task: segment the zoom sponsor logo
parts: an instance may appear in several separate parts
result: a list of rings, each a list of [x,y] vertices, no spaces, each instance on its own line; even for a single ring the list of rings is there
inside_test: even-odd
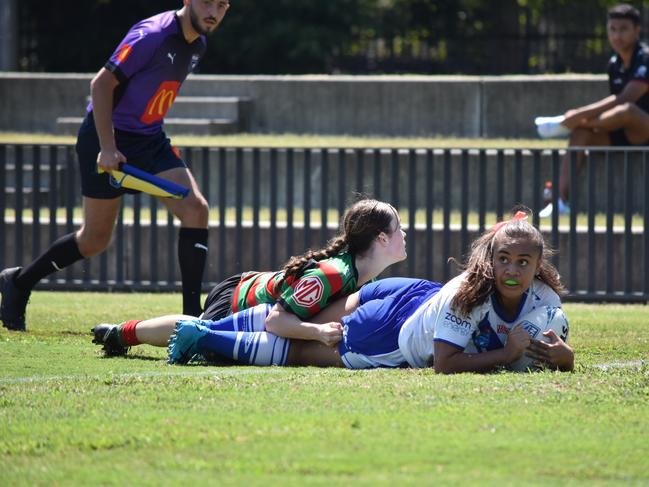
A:
[[[447,311],[443,324],[444,327],[452,330],[452,332],[462,336],[466,336],[470,333],[472,326],[471,322],[464,320],[457,316]]]
[[[471,323],[469,321],[461,319],[461,318],[449,312],[447,312],[445,318],[446,321],[457,324],[458,325],[464,327],[471,327]]]

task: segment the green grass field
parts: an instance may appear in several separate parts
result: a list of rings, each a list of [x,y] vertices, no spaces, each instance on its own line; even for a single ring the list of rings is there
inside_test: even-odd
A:
[[[0,485],[194,485],[421,485],[442,484],[505,485],[649,485],[649,315],[647,306],[567,304],[566,308],[571,321],[571,343],[577,352],[575,373],[435,375],[431,370],[391,370],[351,371],[334,369],[191,366],[166,366],[165,350],[147,347],[131,350],[129,358],[103,358],[90,340],[89,329],[94,323],[176,312],[181,307],[179,295],[63,293],[35,292],[28,311],[28,333],[0,331]]]

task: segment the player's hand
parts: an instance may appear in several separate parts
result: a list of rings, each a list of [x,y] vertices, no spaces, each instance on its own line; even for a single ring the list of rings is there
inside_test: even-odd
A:
[[[565,119],[562,123],[562,125],[566,126],[568,129],[573,130],[578,127],[582,125],[588,121],[585,117],[583,117],[579,111],[574,109],[566,111],[564,115]]]
[[[119,164],[127,162],[126,158],[117,148],[113,147],[108,149],[102,150],[99,153],[97,157],[97,163],[100,168],[107,172],[110,172],[115,169],[118,169]]]
[[[507,341],[504,348],[508,358],[508,363],[511,363],[521,357],[530,344],[530,337],[527,331],[518,323],[510,332],[508,336]]]
[[[543,333],[543,334],[550,339],[550,343],[543,341],[533,339],[530,344],[526,352],[526,355],[538,362],[540,365],[561,370],[572,370],[574,366],[574,353],[571,347],[566,343],[556,334],[554,330],[549,330]]]
[[[319,325],[318,324],[319,331],[318,336],[318,340],[324,344],[328,346],[333,346],[337,344],[342,339],[342,335],[343,329],[342,324],[338,322],[331,322]]]

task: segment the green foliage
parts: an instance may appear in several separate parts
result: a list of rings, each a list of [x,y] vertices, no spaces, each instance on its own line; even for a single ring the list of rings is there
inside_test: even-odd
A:
[[[608,0],[276,0],[267,3],[256,0],[232,0],[232,7],[218,32],[209,39],[209,51],[199,67],[201,73],[274,74],[293,73],[370,72],[472,73],[483,74],[580,71],[602,72],[608,51],[604,27],[606,9],[617,2]],[[153,3],[145,0],[56,0],[49,2],[26,0],[19,3],[22,35],[21,64],[27,70],[94,72],[101,67],[131,25],[143,18],[162,11],[181,7],[180,0],[166,0]]]
[[[22,0],[18,3],[21,35],[25,38],[23,50],[20,62],[33,70],[53,72],[96,72],[102,67],[132,25],[142,19],[163,11],[178,8],[181,4],[181,0],[161,0],[154,2],[139,0],[53,0],[46,2],[38,0]]]
[[[566,305],[578,364],[574,373],[436,375],[430,370],[389,370],[353,371],[333,369],[182,366],[166,366],[164,350],[145,346],[131,351],[130,358],[103,358],[90,342],[89,328],[95,323],[179,311],[178,295],[35,293],[28,312],[29,333],[0,332],[0,467],[3,485],[194,485],[323,485],[341,484],[370,485],[489,484],[507,485],[622,484],[645,485],[649,480],[646,465],[649,429],[649,330],[646,306]]]

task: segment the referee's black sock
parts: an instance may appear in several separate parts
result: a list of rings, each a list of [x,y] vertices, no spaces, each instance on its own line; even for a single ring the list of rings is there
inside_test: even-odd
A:
[[[202,311],[200,301],[203,274],[207,256],[207,250],[208,230],[201,228],[185,228],[180,228],[178,246],[178,255],[182,281],[183,305],[183,314],[194,316],[199,316]]]
[[[83,258],[75,238],[75,232],[62,237],[57,240],[39,257],[26,267],[24,267],[15,279],[15,284],[19,289],[30,290],[43,278],[76,262]]]

